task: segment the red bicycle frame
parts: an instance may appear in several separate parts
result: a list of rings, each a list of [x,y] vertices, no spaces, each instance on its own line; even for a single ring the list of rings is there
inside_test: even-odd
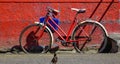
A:
[[[44,32],[45,26],[49,26],[60,38],[61,39],[66,42],[70,43],[71,42],[77,42],[79,40],[75,41],[77,40],[69,40],[70,37],[73,31],[73,30],[78,23],[77,20],[77,16],[79,13],[83,13],[84,11],[85,10],[78,12],[80,11],[77,12],[75,16],[73,21],[72,22],[68,31],[68,33],[64,32],[60,26],[52,19],[54,17],[55,19],[55,15],[53,14],[53,15],[49,14],[52,12],[53,13],[53,9],[52,11],[50,10],[48,10],[48,14],[47,12],[44,22],[45,23],[43,27],[44,27],[42,32]],[[57,30],[47,21],[50,21],[59,29]],[[63,37],[60,33],[61,31],[62,34],[64,35]],[[81,38],[85,38],[85,36],[83,37],[79,37]],[[81,30],[82,33],[84,30]],[[44,33],[41,33],[40,38],[41,36],[41,35]],[[60,30],[60,32],[59,31],[58,30]],[[64,37],[65,35],[65,39]],[[87,36],[88,36],[88,35],[87,34]]]
[[[76,20],[76,16],[75,18],[71,24],[69,29],[68,32],[69,33],[64,32],[61,27],[57,24],[55,22],[50,16],[47,16],[45,22],[47,24],[53,29],[51,30],[54,30],[60,38],[64,41],[69,42],[73,42],[73,40],[69,40],[69,38],[71,35],[74,28],[77,23],[75,22]],[[63,35],[67,38],[65,38],[58,32],[59,31],[55,29],[48,21],[49,20],[58,27],[58,28],[61,32],[63,34],[65,34]],[[45,26],[46,26],[46,25],[45,24]]]

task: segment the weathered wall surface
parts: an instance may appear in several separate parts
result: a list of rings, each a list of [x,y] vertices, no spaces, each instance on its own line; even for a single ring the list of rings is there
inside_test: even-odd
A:
[[[62,27],[65,27],[67,24],[69,27],[70,22],[73,19],[75,12],[74,12],[69,9],[73,7],[80,8],[85,8],[87,9],[86,13],[81,14],[79,15],[79,19],[83,19],[82,20],[86,19],[91,18],[95,20],[99,21],[104,25],[107,30],[109,34],[116,33],[120,33],[120,6],[118,0],[0,0],[0,47],[4,48],[6,47],[10,47],[19,44],[18,41],[21,30],[26,26],[34,22],[34,21],[38,21],[41,16],[45,16],[44,15],[46,12],[46,7],[49,6],[50,6],[56,9],[60,10],[60,14],[58,16],[59,20],[60,19]],[[68,27],[63,29],[66,31],[67,32]]]

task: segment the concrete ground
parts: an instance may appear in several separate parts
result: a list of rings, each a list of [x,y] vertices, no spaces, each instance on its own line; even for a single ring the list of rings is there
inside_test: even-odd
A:
[[[58,60],[57,64],[120,64],[120,53],[112,54],[85,54],[71,53],[67,54],[69,53],[59,53],[61,54],[57,54]],[[0,64],[50,64],[51,61],[53,57],[53,54],[48,53],[46,54],[0,54]]]

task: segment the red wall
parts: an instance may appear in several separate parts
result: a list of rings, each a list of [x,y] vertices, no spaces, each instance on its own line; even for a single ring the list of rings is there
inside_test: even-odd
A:
[[[39,17],[44,16],[44,15],[46,12],[46,7],[49,6],[54,7],[52,8],[59,9],[60,11],[60,15],[59,13],[58,17],[61,21],[61,23],[62,27],[66,27],[66,25],[69,25],[71,20],[73,19],[74,13],[74,12],[70,10],[71,7],[82,8],[86,8],[87,10],[87,12],[79,15],[79,19],[84,19],[91,18],[101,22],[106,28],[109,34],[118,33],[120,33],[120,13],[119,9],[120,5],[118,5],[118,0],[33,0],[35,1],[31,0],[0,0],[0,48],[10,47],[15,45],[19,44],[18,41],[21,30],[26,26],[34,22],[39,20]],[[63,30],[67,31],[68,27]]]

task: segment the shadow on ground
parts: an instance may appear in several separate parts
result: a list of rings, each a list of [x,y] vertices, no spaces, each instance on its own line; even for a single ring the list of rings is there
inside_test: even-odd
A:
[[[116,41],[113,39],[109,37],[107,37],[107,44],[102,52],[99,53],[117,53],[118,52],[118,48],[117,41]],[[21,52],[23,52],[20,46],[21,45],[16,45],[12,47],[12,48],[0,50],[0,53],[8,53],[8,52],[12,53],[17,54]],[[43,50],[43,48],[39,46],[40,47],[33,47],[35,48],[28,53],[41,53]],[[55,45],[53,45],[51,49],[48,51],[51,53],[55,53],[57,50],[58,52],[59,46]]]

